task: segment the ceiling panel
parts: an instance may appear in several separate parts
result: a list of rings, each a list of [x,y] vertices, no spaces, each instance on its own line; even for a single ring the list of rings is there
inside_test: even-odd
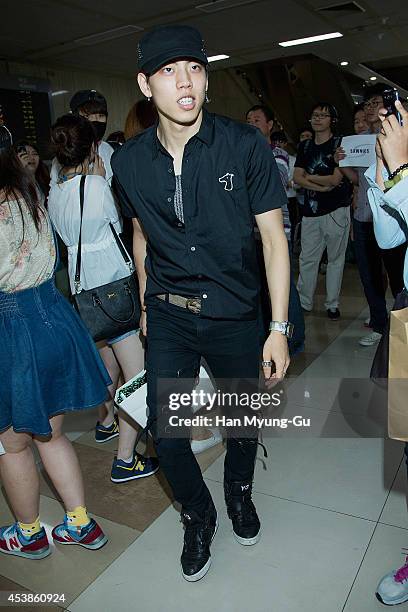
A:
[[[122,20],[132,20],[137,19],[142,21],[155,19],[158,20],[162,16],[194,8],[195,4],[200,4],[199,0],[196,2],[189,0],[151,0],[146,2],[131,0],[98,0],[96,5],[90,4],[88,0],[69,0],[69,5],[86,10],[98,11],[100,13],[113,16],[114,15]]]
[[[365,5],[369,5],[372,10],[376,11],[378,15],[403,14],[407,14],[407,4],[406,0],[362,0],[361,4]],[[359,0],[356,1],[359,2]]]
[[[121,24],[120,20],[107,17],[94,13],[93,19],[84,19],[84,13],[78,9],[65,6],[57,2],[50,3],[42,0],[17,0],[13,2],[6,0],[6,8],[2,6],[1,23],[2,30],[8,32],[16,32],[19,39],[25,41],[25,50],[33,50],[55,45],[97,32],[113,28]]]
[[[316,7],[332,5],[335,0],[286,0],[282,2],[262,0],[207,15],[194,8],[202,0],[153,0],[146,2],[131,0],[98,0],[92,3],[87,0],[1,0],[2,12],[1,28],[4,33],[0,38],[0,56],[6,59],[14,59],[58,67],[68,66],[130,76],[136,72],[136,47],[141,34],[135,34],[113,40],[81,47],[73,43],[75,39],[130,24],[148,28],[163,23],[184,23],[197,26],[202,32],[209,54],[225,52],[232,56],[224,63],[213,65],[211,69],[306,53],[312,53],[335,64],[342,59],[348,59],[353,64],[408,54],[408,0],[355,0],[367,9],[363,14],[318,13]],[[344,38],[306,46],[283,49],[277,45],[280,41],[338,30],[345,34]]]

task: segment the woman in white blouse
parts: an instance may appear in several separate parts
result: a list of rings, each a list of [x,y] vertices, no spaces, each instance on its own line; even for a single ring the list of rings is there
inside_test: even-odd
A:
[[[80,224],[80,180],[82,175],[86,175],[82,226],[81,285],[84,290],[91,289],[128,276],[129,270],[116,243],[110,227],[111,222],[119,235],[121,228],[121,220],[109,184],[105,177],[105,169],[102,161],[96,152],[97,138],[91,123],[81,116],[66,115],[59,118],[52,129],[52,140],[60,168],[59,181],[51,186],[48,202],[49,213],[53,224],[68,249],[68,272],[71,290],[74,294],[74,280]],[[134,449],[137,432],[119,411],[119,443],[118,454],[113,463],[111,477],[112,482],[123,482],[154,474],[158,468],[157,459],[139,456]],[[121,368],[125,383],[143,369],[144,357],[138,329],[108,341]],[[118,425],[112,414],[110,422],[98,423],[96,432],[97,440],[110,439],[117,435]],[[110,391],[113,398],[116,388],[113,384]]]

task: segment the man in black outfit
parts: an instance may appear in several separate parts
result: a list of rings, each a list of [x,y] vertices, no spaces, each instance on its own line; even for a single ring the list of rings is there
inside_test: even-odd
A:
[[[292,331],[287,319],[289,280],[289,259],[281,212],[285,197],[272,152],[258,130],[202,110],[208,85],[207,60],[201,35],[193,28],[185,26],[162,26],[145,35],[139,45],[138,83],[144,95],[155,103],[159,116],[158,124],[126,142],[112,159],[115,182],[125,215],[134,219],[134,254],[140,287],[142,310],[141,329],[147,336],[148,424],[153,435],[161,467],[182,509],[182,519],[185,526],[184,546],[181,558],[182,574],[187,581],[197,581],[206,574],[211,564],[210,545],[217,527],[217,512],[187,438],[161,435],[160,424],[162,406],[158,383],[159,379],[172,379],[177,390],[181,381],[193,380],[199,368],[201,356],[205,358],[216,380],[259,379],[258,313],[259,283],[254,235],[254,217],[261,232],[274,320],[263,350],[263,370],[270,385],[283,377],[289,364],[287,336]],[[225,499],[235,538],[243,545],[253,545],[259,540],[260,524],[251,496],[258,431],[254,428],[247,437],[232,436],[228,437],[225,464]]]

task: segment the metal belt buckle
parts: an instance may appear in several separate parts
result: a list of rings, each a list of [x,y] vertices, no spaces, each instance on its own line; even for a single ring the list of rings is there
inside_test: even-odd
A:
[[[195,314],[199,314],[201,310],[201,299],[199,298],[187,298],[186,301],[186,308]]]

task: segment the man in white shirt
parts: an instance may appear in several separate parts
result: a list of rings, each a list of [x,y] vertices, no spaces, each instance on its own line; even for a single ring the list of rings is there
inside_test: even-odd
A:
[[[98,154],[102,159],[105,169],[105,178],[111,184],[112,173],[110,161],[114,149],[106,142],[102,140],[106,130],[107,119],[108,115],[107,104],[105,97],[96,90],[80,90],[74,94],[70,102],[70,109],[72,113],[86,117],[92,124],[96,132],[98,139]],[[55,158],[52,163],[51,174],[51,184],[58,182],[59,166]]]

